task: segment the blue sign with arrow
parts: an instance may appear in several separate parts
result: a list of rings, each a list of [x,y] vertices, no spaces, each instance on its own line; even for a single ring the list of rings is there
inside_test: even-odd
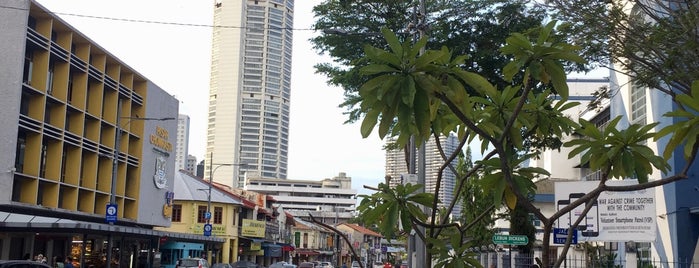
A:
[[[207,224],[204,225],[203,231],[203,235],[206,236],[211,236],[212,229],[212,225],[207,223]]]
[[[117,204],[107,204],[106,207],[106,212],[105,219],[107,223],[116,223],[117,219],[117,213],[118,209],[117,208]]]

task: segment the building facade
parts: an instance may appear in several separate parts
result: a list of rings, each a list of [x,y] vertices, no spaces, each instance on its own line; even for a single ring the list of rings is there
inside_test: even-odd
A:
[[[336,263],[336,259],[335,234],[330,230],[326,229],[321,226],[314,223],[299,219],[296,219],[295,225],[292,229],[293,239],[292,243],[295,247],[293,258],[293,263],[299,264],[303,262],[323,261]]]
[[[191,174],[196,175],[197,173],[197,167],[198,169],[197,161],[196,157],[192,155],[188,155],[186,161],[185,170]]]
[[[175,170],[186,170],[189,153],[188,155],[190,116],[183,114],[179,114],[177,122],[177,133],[176,139],[177,141],[175,157]]]
[[[689,178],[654,188],[655,192],[657,219],[657,238],[645,248],[650,254],[649,258],[664,261],[678,265],[687,265],[699,263],[699,197],[699,176],[699,167],[696,160],[687,172]],[[622,119],[616,127],[623,129],[634,123],[644,124],[655,122],[660,124],[654,128],[655,133],[667,125],[675,123],[674,119],[662,115],[676,109],[669,96],[657,90],[650,89],[636,84],[628,77],[619,73],[611,73],[611,88],[612,95],[609,113],[612,119],[620,115]],[[683,145],[673,152],[668,162],[671,167],[670,174],[663,174],[655,170],[649,177],[649,181],[656,180],[678,173],[684,168],[687,162],[683,156]],[[658,155],[662,155],[668,143],[669,135],[659,140],[648,140],[647,145]],[[618,248],[624,251],[625,245],[621,242]]]
[[[168,134],[176,132],[175,118],[178,113],[178,103],[176,99],[36,2],[29,0],[3,1],[4,8],[0,9],[3,28],[0,35],[0,105],[3,109],[0,120],[4,127],[0,130],[0,167],[0,259],[21,259],[27,254],[31,256],[42,254],[50,259],[56,256],[72,256],[82,265],[104,266],[113,263],[136,266],[158,266],[159,259],[152,253],[160,237],[167,236],[180,241],[218,241],[214,239],[193,235],[156,231],[153,226],[170,226],[169,207],[173,188],[175,139]]]
[[[172,225],[166,228],[157,228],[173,232],[204,235],[204,225],[208,223],[212,225],[211,236],[224,239],[223,244],[198,243],[171,241],[166,241],[161,247],[161,267],[171,268],[175,267],[177,259],[191,257],[200,257],[207,258],[210,263],[232,263],[238,259],[238,244],[239,214],[242,204],[239,198],[235,198],[226,192],[212,186],[209,196],[209,185],[200,178],[193,177],[188,173],[177,171],[175,175],[174,186],[174,196],[171,217]],[[205,216],[207,211],[211,212],[211,217],[207,220]],[[186,253],[183,249],[189,250]]]
[[[371,265],[375,262],[382,262],[382,257],[381,242],[382,236],[378,233],[357,224],[344,223],[335,227],[347,236],[359,258],[368,265]],[[341,244],[342,263],[350,265],[352,259],[349,245],[344,240]]]
[[[209,114],[207,138],[206,159],[213,159],[213,163],[227,163],[246,164],[237,168],[223,169],[214,174],[214,181],[242,189],[244,182],[243,173],[269,178],[286,179],[287,174],[291,65],[294,0],[272,0],[266,1],[244,0],[218,0],[214,7],[214,25],[230,25],[242,27],[217,27],[213,28],[211,80],[209,99]],[[204,173],[207,178],[212,165],[206,164]]]
[[[425,169],[426,173],[425,184],[425,191],[429,193],[434,193],[437,186],[437,181],[439,174],[439,169],[445,162],[442,158],[434,139],[430,138],[425,144]],[[403,149],[386,150],[386,163],[385,165],[386,175],[391,176],[389,184],[392,187],[407,181],[402,177],[409,173],[406,161],[407,157]],[[454,189],[456,181],[456,176],[450,169],[446,169],[443,174],[438,195],[442,205],[450,203],[453,199]],[[446,155],[449,155],[456,151],[458,144],[458,139],[453,134],[447,137],[445,136],[440,137],[441,145]],[[452,217],[457,218],[461,216],[461,205],[457,202],[452,213]],[[393,140],[387,139],[386,144],[393,143]],[[416,164],[418,158],[416,155]]]
[[[272,196],[277,204],[283,206],[285,210],[297,218],[310,221],[310,214],[317,218],[316,219],[328,224],[333,225],[345,222],[354,217],[357,199],[356,200],[357,191],[351,188],[351,177],[347,177],[345,173],[341,172],[338,176],[328,179],[327,178],[320,181],[255,178],[248,177],[246,180],[245,189],[251,191],[262,193]]]

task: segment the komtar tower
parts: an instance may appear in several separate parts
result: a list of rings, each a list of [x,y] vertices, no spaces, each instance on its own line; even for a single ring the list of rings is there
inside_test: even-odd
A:
[[[291,71],[292,59],[293,16],[294,0],[215,0],[214,5],[214,12],[207,140],[204,177],[208,180],[213,173],[213,181],[237,188],[243,188],[245,176],[280,179],[287,179]]]

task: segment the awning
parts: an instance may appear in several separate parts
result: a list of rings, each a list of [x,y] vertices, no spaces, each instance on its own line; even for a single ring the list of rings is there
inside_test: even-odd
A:
[[[249,240],[256,243],[262,243],[268,241],[262,238],[253,238],[242,236],[241,236],[238,238]]]
[[[262,244],[262,247],[275,248],[282,248],[282,246],[277,244],[272,243],[268,243],[266,242]]]
[[[281,245],[283,251],[294,251],[295,249],[296,248],[292,245],[287,243],[278,243],[278,245]]]
[[[102,223],[78,221],[58,218],[21,214],[15,213],[0,212],[0,230],[5,231],[10,230],[27,231],[25,230],[40,231],[46,230],[55,232],[63,230],[71,232],[80,231],[99,233],[113,233],[131,235],[158,237],[167,237],[172,239],[192,241],[223,243],[227,239],[210,236],[206,236],[195,234],[164,231],[144,228],[116,225],[111,225]]]
[[[305,255],[310,256],[319,255],[319,252],[311,250],[296,250],[295,253],[301,255]]]

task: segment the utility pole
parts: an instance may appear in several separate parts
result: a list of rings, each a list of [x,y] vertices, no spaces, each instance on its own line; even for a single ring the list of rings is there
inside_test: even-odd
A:
[[[422,141],[420,148],[416,150],[415,136],[412,136],[410,142],[410,173],[418,175],[418,184],[423,185],[419,192],[425,193],[426,174],[425,151],[425,141]],[[426,265],[427,256],[426,255],[426,243],[414,234],[409,235],[409,247],[408,251],[409,255],[408,262],[409,267],[422,267]],[[418,31],[418,39],[425,37],[426,23],[426,13],[425,0],[419,0],[418,11],[415,15],[416,24],[415,24]],[[419,52],[418,56],[425,54],[425,47],[422,47]],[[417,227],[419,232],[425,233],[425,227]],[[423,206],[423,212],[427,213],[428,208]],[[415,256],[415,263],[412,263],[413,259],[413,253]]]

